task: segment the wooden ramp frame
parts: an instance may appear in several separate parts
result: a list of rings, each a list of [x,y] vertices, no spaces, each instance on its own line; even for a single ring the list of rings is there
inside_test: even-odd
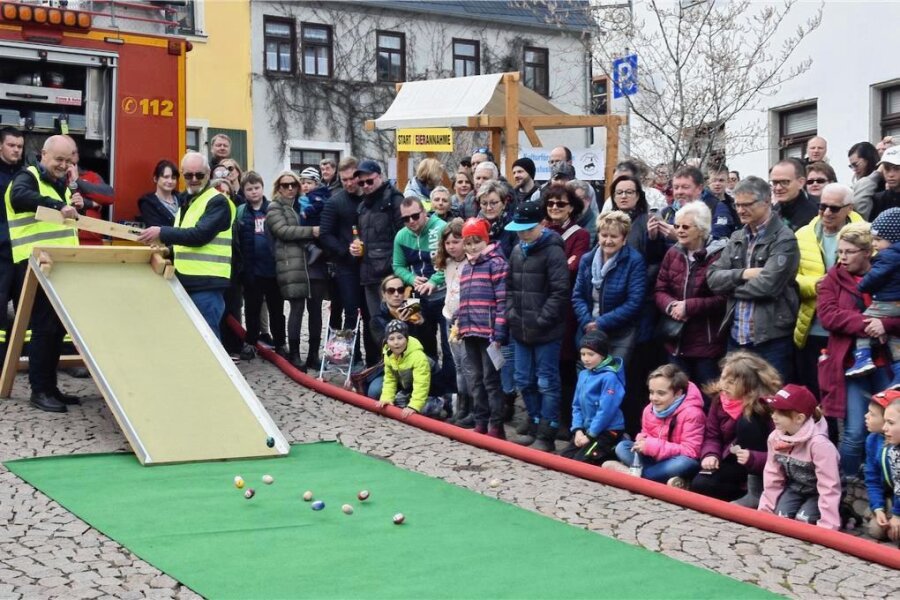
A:
[[[0,397],[10,396],[38,286],[42,287],[70,335],[110,409],[142,465],[284,455],[290,450],[287,442],[176,278],[171,276],[171,266],[156,248],[111,246],[36,248],[29,264],[0,382]],[[274,447],[267,447],[268,438],[274,439]]]

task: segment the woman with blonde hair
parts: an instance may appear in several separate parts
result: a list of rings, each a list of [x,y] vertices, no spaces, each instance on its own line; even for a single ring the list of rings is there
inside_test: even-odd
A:
[[[431,211],[431,206],[430,197],[431,193],[437,186],[441,185],[442,179],[445,172],[443,165],[437,159],[431,158],[425,158],[417,165],[414,178],[410,179],[404,191],[404,197],[416,197],[421,200],[426,211]]]
[[[772,427],[765,398],[771,397],[780,389],[782,382],[778,371],[758,355],[748,351],[739,350],[728,354],[722,361],[720,378],[706,386],[705,391],[713,398],[707,415],[704,440],[700,453],[701,470],[692,483],[691,490],[702,494],[749,507],[757,507],[762,489],[762,473],[767,457],[767,439]]]

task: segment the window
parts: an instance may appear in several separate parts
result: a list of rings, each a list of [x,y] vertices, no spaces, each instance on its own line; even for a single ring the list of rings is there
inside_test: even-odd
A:
[[[186,130],[186,150],[195,151],[199,152],[201,147],[201,142],[202,128],[188,127]]]
[[[817,106],[813,104],[793,109],[781,111],[779,115],[779,158],[803,158],[808,140],[817,135]]]
[[[882,98],[881,136],[893,136],[896,138],[900,137],[900,85],[881,90]]]
[[[726,163],[725,122],[718,123],[705,123],[699,126],[683,129],[683,137],[688,143],[690,156],[700,158],[704,167],[717,167]]]
[[[609,115],[609,79],[605,76],[596,76],[592,78],[591,95],[591,114],[600,115]]]
[[[476,75],[480,74],[480,41],[458,39],[452,39],[453,57],[453,68],[455,77],[462,77]]]
[[[298,174],[308,167],[314,167],[318,169],[320,161],[326,158],[334,160],[336,164],[340,162],[340,152],[327,150],[304,149],[290,148],[290,169]]]
[[[377,40],[376,47],[376,72],[378,81],[393,82],[400,82],[405,81],[405,35],[401,33],[377,31],[376,36]]]
[[[202,16],[202,6],[198,6],[198,2],[194,0],[184,0],[181,2],[176,2],[168,3],[163,10],[165,11],[165,19],[172,21],[177,22],[176,26],[167,28],[170,33],[181,35],[203,35],[202,26],[198,13]]]
[[[525,47],[523,54],[523,82],[525,86],[544,96],[549,96],[549,75],[548,62],[549,64],[548,52],[547,48]]]
[[[303,66],[303,73],[308,76],[331,77],[333,71],[332,52],[332,30],[331,26],[303,23],[301,27]]]
[[[271,73],[283,73],[290,74],[294,72],[295,25],[293,21],[268,17],[264,17],[264,45],[265,49],[264,70]]]

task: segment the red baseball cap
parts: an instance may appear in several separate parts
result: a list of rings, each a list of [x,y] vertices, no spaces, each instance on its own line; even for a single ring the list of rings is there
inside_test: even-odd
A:
[[[817,407],[818,403],[814,395],[804,386],[793,384],[787,384],[772,397],[765,399],[772,410],[791,411],[795,411],[810,416],[814,414]]]
[[[487,243],[489,240],[489,225],[486,220],[478,218],[469,218],[464,224],[462,231],[462,237],[465,238],[471,236],[475,236],[480,238]]]
[[[871,401],[885,408],[896,400],[900,399],[900,390],[889,389],[872,395]]]

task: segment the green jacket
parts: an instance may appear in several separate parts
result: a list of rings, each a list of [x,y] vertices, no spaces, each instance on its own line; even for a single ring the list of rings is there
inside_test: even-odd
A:
[[[404,390],[411,393],[408,406],[417,412],[421,412],[427,402],[431,378],[431,363],[420,342],[415,337],[408,337],[408,343],[406,351],[400,356],[394,355],[385,343],[383,350],[384,354],[384,376],[381,401],[393,404],[398,391]]]
[[[441,234],[447,223],[432,213],[419,235],[415,234],[407,227],[403,227],[395,236],[393,248],[393,272],[406,284],[412,286],[417,276],[424,276],[438,288],[445,288],[444,271],[437,271],[432,263],[440,242]]]

